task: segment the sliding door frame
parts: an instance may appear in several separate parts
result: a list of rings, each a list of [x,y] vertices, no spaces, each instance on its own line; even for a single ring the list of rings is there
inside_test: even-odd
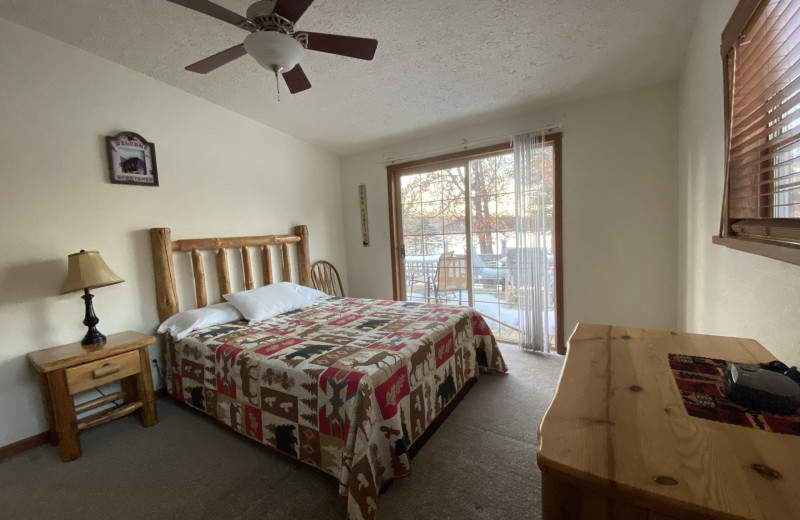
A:
[[[387,166],[387,178],[390,238],[390,249],[393,296],[396,301],[402,296],[402,267],[399,262],[400,244],[399,230],[397,178],[403,170],[421,166],[434,166],[456,160],[468,160],[505,153],[514,151],[510,142],[463,151],[440,156],[401,163]],[[560,354],[566,354],[564,331],[563,308],[563,268],[561,190],[562,163],[561,132],[544,136],[544,142],[554,146],[554,238],[555,260],[554,272],[556,321],[555,332],[556,351]]]

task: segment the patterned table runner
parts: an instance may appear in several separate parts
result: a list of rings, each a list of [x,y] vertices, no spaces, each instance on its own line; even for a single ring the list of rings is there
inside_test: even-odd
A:
[[[686,410],[690,416],[731,424],[791,435],[800,435],[800,408],[793,415],[778,415],[751,410],[727,399],[724,394],[724,375],[729,362],[717,359],[676,354],[669,354],[669,361],[675,381],[681,394]]]

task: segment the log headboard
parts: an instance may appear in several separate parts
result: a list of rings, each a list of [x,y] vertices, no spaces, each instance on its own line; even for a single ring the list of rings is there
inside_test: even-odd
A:
[[[157,306],[161,322],[179,312],[179,302],[173,256],[173,252],[189,252],[191,256],[197,308],[208,306],[205,272],[201,250],[215,250],[216,271],[221,295],[231,292],[230,276],[226,249],[237,249],[241,251],[244,285],[246,290],[254,288],[254,279],[249,247],[259,248],[262,256],[263,276],[264,284],[273,284],[272,259],[271,245],[281,246],[282,281],[294,281],[291,261],[290,244],[296,244],[296,249],[299,277],[299,284],[312,287],[307,225],[295,226],[295,235],[275,235],[238,237],[188,239],[172,241],[170,228],[154,228],[150,230],[155,277]]]

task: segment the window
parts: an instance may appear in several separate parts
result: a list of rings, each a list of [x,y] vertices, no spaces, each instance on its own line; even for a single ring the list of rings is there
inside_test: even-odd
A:
[[[800,264],[800,109],[800,0],[740,0],[722,36],[722,53],[725,88],[726,172],[720,234],[713,242],[789,262]]]

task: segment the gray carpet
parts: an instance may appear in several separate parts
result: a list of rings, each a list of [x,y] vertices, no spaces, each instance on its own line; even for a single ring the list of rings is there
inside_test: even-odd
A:
[[[12,519],[133,519],[137,518],[246,520],[285,519],[343,520],[346,515],[345,502],[338,498],[338,485],[331,476],[280,455],[166,398],[157,402],[160,422],[154,427],[145,430],[134,417],[124,418],[81,434],[83,457],[70,463],[61,463],[56,447],[41,446],[0,463],[0,517]],[[536,465],[537,428],[554,392],[563,360],[562,356],[528,354],[511,347],[501,347],[510,370],[506,375],[484,375],[412,461],[413,476],[394,482],[378,501],[378,520],[431,519],[540,519],[540,474]]]

